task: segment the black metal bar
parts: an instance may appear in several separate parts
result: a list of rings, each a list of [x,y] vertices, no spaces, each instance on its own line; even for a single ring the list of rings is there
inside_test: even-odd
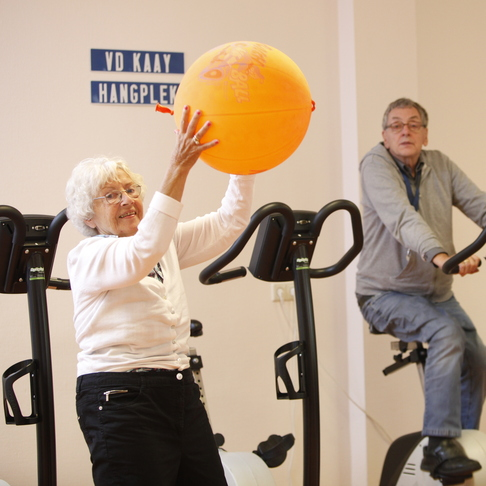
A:
[[[11,220],[14,225],[14,230],[12,240],[12,245],[8,268],[5,279],[4,289],[2,289],[3,292],[8,293],[12,291],[17,263],[20,257],[20,253],[25,240],[26,234],[25,221],[23,216],[16,208],[5,205],[0,205],[0,217],[5,217]]]
[[[309,262],[305,245],[299,245],[293,255],[295,295],[300,340],[304,343],[304,374],[306,395],[303,399],[303,424],[304,446],[304,478],[303,485],[308,486],[320,486],[320,419],[317,350]]]
[[[315,269],[311,269],[311,278],[325,278],[336,275],[346,269],[347,267],[361,251],[363,244],[363,233],[360,212],[356,205],[350,201],[346,200],[337,200],[329,203],[318,212],[315,219],[312,224],[313,232],[317,237],[320,233],[321,227],[327,218],[336,211],[344,210],[349,213],[351,220],[353,235],[353,245],[340,259],[337,263],[325,268]]]
[[[46,292],[46,281],[44,265],[44,260],[40,252],[32,252],[27,264],[27,293],[29,310],[33,358],[37,365],[36,377],[37,387],[37,396],[33,397],[40,415],[40,421],[36,424],[38,471],[38,486],[56,486],[56,454],[55,431],[54,401],[50,342]]]
[[[447,260],[442,267],[442,271],[447,274],[459,273],[458,265],[466,259],[475,253],[483,247],[486,243],[486,228],[481,231],[481,232],[475,241],[462,250],[457,253]]]

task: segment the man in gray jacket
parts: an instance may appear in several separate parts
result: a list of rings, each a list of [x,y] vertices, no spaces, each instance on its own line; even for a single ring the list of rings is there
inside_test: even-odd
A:
[[[452,291],[452,277],[440,271],[444,263],[454,252],[451,208],[456,207],[482,228],[486,227],[486,195],[442,152],[422,149],[428,142],[428,113],[417,103],[408,99],[399,99],[389,105],[383,119],[383,141],[366,154],[360,164],[364,234],[364,245],[359,261],[356,289],[360,310],[373,331],[390,334],[406,342],[419,341],[428,343],[428,354],[425,372],[425,411],[422,434],[429,437],[421,465],[422,470],[429,471],[433,477],[464,477],[481,468],[478,462],[467,457],[461,445],[455,438],[461,436],[461,429],[478,429],[486,391],[486,351],[474,325],[455,298]],[[459,265],[459,274],[464,275],[477,272],[481,260],[475,255]]]

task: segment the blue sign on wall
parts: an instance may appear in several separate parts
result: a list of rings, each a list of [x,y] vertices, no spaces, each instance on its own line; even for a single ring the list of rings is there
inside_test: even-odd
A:
[[[92,103],[112,104],[154,104],[159,103],[163,105],[173,105],[177,89],[180,84],[158,83],[122,82],[91,81],[91,99]]]
[[[95,49],[91,49],[91,71],[127,72],[152,73],[173,73],[180,74],[184,73],[184,54],[175,52],[138,51]]]

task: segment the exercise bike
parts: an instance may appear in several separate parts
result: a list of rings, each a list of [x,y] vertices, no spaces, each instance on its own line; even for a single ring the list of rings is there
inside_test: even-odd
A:
[[[265,441],[261,442],[254,452],[229,452],[224,449],[225,437],[220,433],[214,433],[215,440],[218,447],[224,470],[226,480],[229,486],[277,486],[269,469],[280,466],[286,459],[288,450],[293,447],[295,439],[292,433],[284,436],[273,434]],[[203,366],[203,360],[194,347],[189,348],[190,367],[200,391],[201,399],[210,417],[201,370]],[[203,333],[203,325],[199,320],[191,319],[190,337],[200,337]]]
[[[52,368],[47,308],[46,289],[51,288],[65,290],[69,289],[69,280],[50,278],[60,232],[67,219],[65,212],[60,212],[56,217],[41,215],[23,215],[16,209],[10,206],[0,206],[0,293],[11,294],[26,293],[28,299],[32,352],[32,359],[24,360],[8,368],[2,375],[4,412],[6,423],[16,425],[36,425],[38,480],[38,486],[56,486],[56,448],[54,414]],[[14,382],[27,375],[30,379],[31,411],[30,415],[24,415],[14,390]]]
[[[337,200],[326,205],[319,212],[303,211],[294,211],[284,203],[271,203],[262,207],[254,213],[248,226],[228,251],[203,270],[199,277],[201,283],[208,285],[246,276],[247,272],[245,266],[221,271],[239,255],[255,231],[259,227],[253,251],[248,268],[255,278],[270,282],[294,281],[299,333],[299,340],[281,346],[274,354],[277,399],[302,400],[303,410],[303,440],[304,458],[303,485],[308,486],[320,486],[320,442],[318,374],[316,341],[311,284],[311,279],[330,277],[342,272],[361,251],[363,239],[360,212],[354,204],[346,200]],[[329,215],[340,210],[348,211],[351,220],[353,235],[353,245],[338,262],[329,267],[316,269],[311,268],[311,261],[322,226]],[[296,359],[298,370],[298,386],[294,386],[287,365],[291,359]]]
[[[423,448],[428,444],[428,439],[423,437],[420,432],[411,433],[396,439],[391,445],[385,458],[379,486],[436,486],[442,484],[446,486],[451,486],[455,484],[462,484],[466,486],[486,486],[486,434],[478,430],[462,430],[462,436],[458,439],[469,457],[479,461],[483,467],[471,477],[454,480],[450,478],[433,479],[428,472],[420,470],[420,466],[423,456]],[[394,358],[394,363],[383,370],[385,376],[411,363],[416,363],[423,387],[423,369],[426,364],[426,348],[420,343],[405,343],[400,341],[392,343],[392,347],[400,351]],[[467,258],[482,248],[486,243],[486,230],[485,228],[474,242],[449,259],[444,265],[442,270],[447,274],[458,273],[458,265]]]

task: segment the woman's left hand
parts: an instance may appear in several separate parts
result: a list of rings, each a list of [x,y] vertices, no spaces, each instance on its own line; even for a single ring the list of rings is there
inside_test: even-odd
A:
[[[201,143],[201,140],[211,127],[211,122],[207,121],[199,130],[196,130],[200,118],[202,114],[200,110],[196,111],[189,122],[190,110],[189,106],[185,106],[182,111],[180,128],[176,130],[176,144],[172,153],[171,162],[177,166],[192,168],[202,152],[218,144],[219,140],[212,140],[206,143]]]
[[[181,121],[179,129],[175,130],[176,136],[176,143],[170,159],[170,163],[161,187],[160,192],[180,201],[182,197],[187,176],[202,152],[218,144],[219,140],[212,140],[206,143],[200,143],[201,138],[207,133],[211,126],[211,122],[207,121],[198,131],[197,126],[202,114],[200,110],[197,110],[189,122],[190,110],[189,106],[185,106],[182,111]]]

